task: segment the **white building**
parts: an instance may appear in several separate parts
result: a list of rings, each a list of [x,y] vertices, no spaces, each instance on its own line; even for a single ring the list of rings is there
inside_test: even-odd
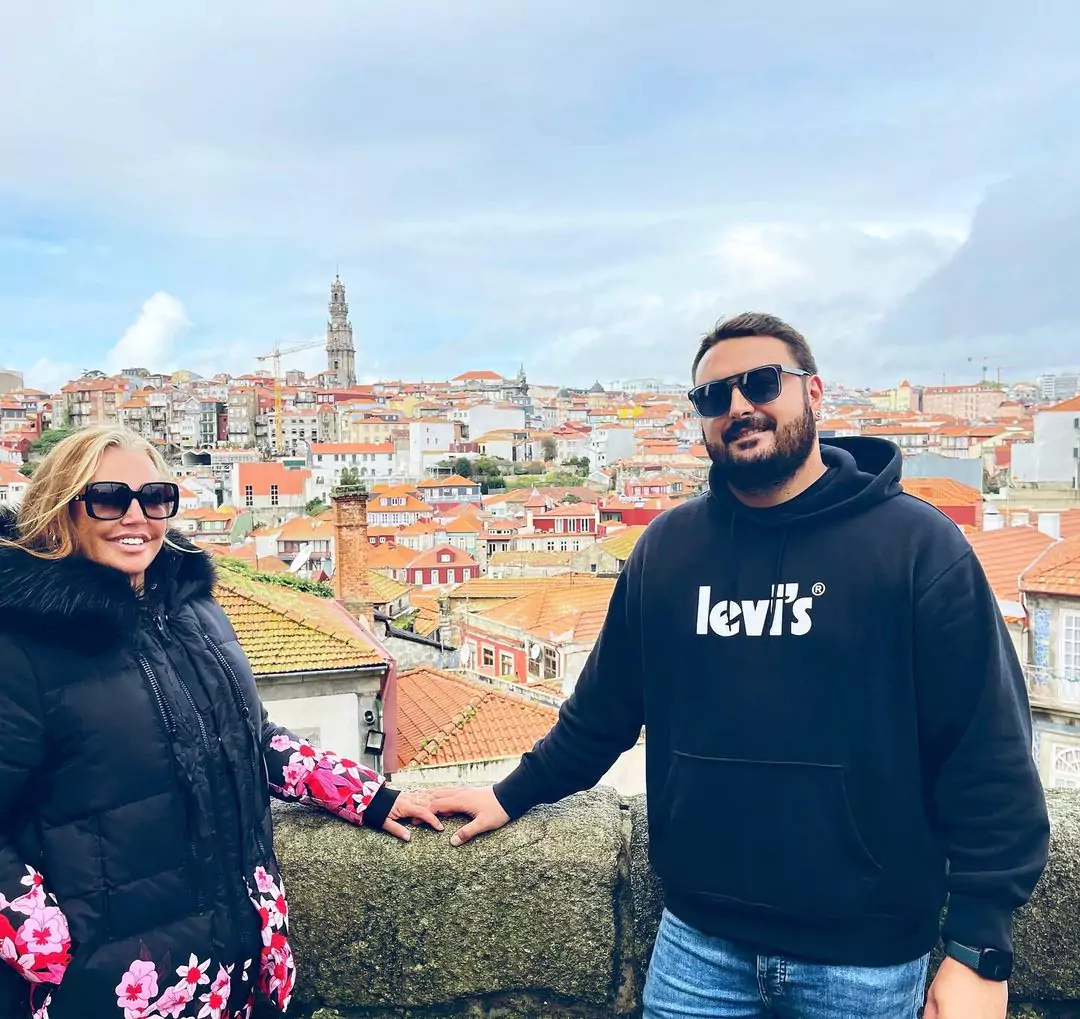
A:
[[[591,468],[603,469],[621,459],[633,456],[636,448],[635,431],[632,426],[600,425],[590,433],[588,455]]]
[[[429,418],[410,421],[408,425],[409,441],[407,477],[419,480],[424,477],[425,465],[433,459],[425,454],[440,454],[433,457],[435,461],[448,457],[449,448],[457,441],[460,434],[460,424],[444,419]]]
[[[476,437],[493,431],[509,430],[522,431],[526,429],[526,415],[523,407],[507,404],[481,403],[467,408],[461,415],[471,441],[475,441]]]
[[[1080,397],[1075,397],[1035,415],[1034,440],[1029,443],[1015,443],[1012,447],[1011,477],[1013,485],[1032,484],[1054,485],[1080,488]]]
[[[311,469],[311,477],[308,487],[308,499],[318,498],[328,501],[330,491],[340,484],[344,470],[353,469],[358,473],[360,480],[369,486],[390,481],[395,475],[395,448],[393,442],[379,443],[315,443],[310,446],[308,463]]]

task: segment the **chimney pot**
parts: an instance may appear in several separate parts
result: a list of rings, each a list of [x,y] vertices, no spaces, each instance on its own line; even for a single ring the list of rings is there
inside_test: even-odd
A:
[[[1043,512],[1038,514],[1037,525],[1039,531],[1044,534],[1055,539],[1061,539],[1061,515],[1057,512]]]

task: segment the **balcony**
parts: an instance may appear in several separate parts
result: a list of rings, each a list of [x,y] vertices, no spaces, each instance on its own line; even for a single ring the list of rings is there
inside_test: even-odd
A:
[[[1049,667],[1027,664],[1023,666],[1028,693],[1032,708],[1070,713],[1080,716],[1080,676],[1071,677]]]

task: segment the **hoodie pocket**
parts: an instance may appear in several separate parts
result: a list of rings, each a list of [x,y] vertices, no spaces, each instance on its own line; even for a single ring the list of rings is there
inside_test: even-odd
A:
[[[817,919],[846,919],[861,912],[882,871],[861,838],[847,794],[842,766],[833,765],[712,758],[675,752],[666,794],[669,799],[668,819],[657,855],[666,885],[676,891],[792,916]]]

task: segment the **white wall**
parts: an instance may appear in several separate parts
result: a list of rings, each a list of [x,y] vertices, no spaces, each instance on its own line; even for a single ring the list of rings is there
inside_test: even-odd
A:
[[[339,694],[327,696],[296,698],[277,701],[263,699],[263,703],[272,721],[302,735],[307,735],[306,730],[317,729],[319,734],[311,741],[321,748],[332,750],[340,756],[360,761],[358,699],[354,694]]]
[[[416,479],[422,479],[425,459],[424,454],[425,450],[447,450],[454,441],[456,432],[454,423],[446,421],[429,421],[421,419],[409,422],[409,449],[408,472],[409,476]],[[448,455],[443,453],[442,459]]]
[[[1076,423],[1080,418],[1080,411],[1046,411],[1035,415],[1035,437],[1032,443],[1015,443],[1012,448],[1012,481],[1022,483],[1047,483],[1067,484],[1076,482],[1079,462],[1073,453],[1080,445],[1080,430]]]
[[[464,784],[493,784],[510,774],[517,766],[520,760],[520,754],[498,760],[401,770],[393,775],[393,784],[399,788],[409,788]],[[597,784],[612,787],[623,796],[636,795],[645,792],[644,739],[624,754]]]
[[[524,430],[526,425],[524,408],[518,407],[500,407],[493,404],[481,404],[467,409],[465,416],[465,423],[468,427],[470,440],[474,441],[486,432],[505,429]]]

